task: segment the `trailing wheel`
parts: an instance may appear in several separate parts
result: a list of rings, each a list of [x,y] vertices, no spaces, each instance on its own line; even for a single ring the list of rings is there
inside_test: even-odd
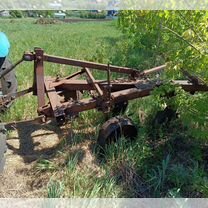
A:
[[[137,128],[129,118],[125,118],[120,116],[117,116],[110,119],[103,124],[99,132],[98,141],[97,141],[100,147],[103,149],[107,146],[106,145],[110,144],[117,141],[123,136],[128,139],[130,140],[134,139],[137,135]]]

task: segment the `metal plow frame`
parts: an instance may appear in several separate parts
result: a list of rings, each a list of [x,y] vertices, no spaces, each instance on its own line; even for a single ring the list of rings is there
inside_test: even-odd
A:
[[[0,78],[24,61],[34,61],[34,78],[32,87],[17,93],[8,95],[4,97],[0,100],[0,104],[2,105],[21,96],[31,92],[38,97],[38,113],[42,121],[46,121],[49,118],[55,118],[58,123],[60,124],[64,123],[67,119],[77,115],[80,112],[92,109],[96,109],[106,113],[111,111],[115,105],[130,100],[142,97],[148,96],[153,89],[163,84],[161,81],[154,81],[147,79],[147,76],[165,69],[165,65],[164,65],[140,72],[138,70],[130,68],[102,64],[60,57],[48,55],[44,53],[43,49],[35,47],[34,52],[24,53],[23,57],[12,67],[0,73]],[[44,75],[44,62],[49,62],[51,63],[68,65],[81,68],[76,72],[64,78],[55,77],[57,78],[48,77]],[[190,75],[187,71],[183,71],[186,76],[187,76],[188,80],[183,80],[171,81],[175,84],[178,84],[186,91],[193,93],[197,91],[208,91],[208,87],[202,80],[197,77]],[[96,80],[92,74],[92,70],[98,70],[105,71],[107,79],[105,80]],[[127,75],[127,78],[111,80],[111,73],[114,72]],[[91,98],[80,99],[79,93],[83,91],[87,91]],[[79,79],[81,75],[85,75],[86,79]],[[46,94],[49,102],[46,104]]]

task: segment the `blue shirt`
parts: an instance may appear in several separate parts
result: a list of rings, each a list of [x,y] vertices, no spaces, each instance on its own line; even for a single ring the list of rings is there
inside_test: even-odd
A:
[[[4,34],[6,33],[0,32],[0,57],[5,57],[9,54],[10,44],[8,39],[6,35]]]

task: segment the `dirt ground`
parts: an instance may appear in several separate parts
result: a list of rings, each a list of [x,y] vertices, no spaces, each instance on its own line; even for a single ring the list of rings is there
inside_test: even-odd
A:
[[[0,176],[0,198],[9,197],[44,197],[46,190],[46,184],[42,183],[41,184],[42,178],[37,178],[36,173],[34,176],[34,165],[39,158],[46,159],[50,159],[53,155],[55,150],[58,146],[62,139],[65,135],[67,130],[61,129],[52,124],[44,126],[38,125],[24,125],[18,125],[18,130],[16,129],[10,131],[8,136],[7,143],[6,163],[5,170]],[[50,179],[50,175],[45,174],[46,179]]]
[[[85,140],[69,148],[68,146],[71,142],[73,135],[77,133],[75,129],[73,133],[70,124],[58,128],[55,122],[47,125],[33,124],[23,124],[19,125],[8,132],[7,144],[6,161],[5,169],[2,175],[0,173],[0,198],[24,198],[43,197],[47,197],[47,185],[53,173],[49,171],[42,173],[39,172],[34,168],[38,160],[43,159],[62,162],[60,161],[64,158],[57,158],[56,153],[63,147],[63,139],[66,144],[64,147],[64,153],[75,153],[77,152],[82,153],[79,164],[80,172],[85,166],[99,176],[103,174],[99,166],[96,162],[96,159],[92,152],[93,142],[90,137],[90,131],[95,131],[91,129],[86,130],[88,137],[86,136]],[[58,172],[58,178],[62,177],[63,171]]]

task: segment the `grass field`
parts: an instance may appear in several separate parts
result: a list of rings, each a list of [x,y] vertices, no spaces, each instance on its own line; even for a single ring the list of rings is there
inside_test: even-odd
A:
[[[64,23],[49,25],[43,25],[35,24],[35,20],[28,19],[23,21],[18,19],[16,20],[0,20],[0,26],[8,35],[11,42],[11,48],[10,59],[14,62],[20,59],[24,51],[33,51],[34,47],[40,47],[44,49],[47,54],[76,58],[77,59],[101,62],[106,64],[111,61],[112,55],[116,53],[116,49],[114,46],[118,41],[122,39],[122,34],[115,28],[116,22],[89,23],[64,24]],[[4,119],[8,120],[12,119],[17,120],[34,116],[35,111],[35,99],[31,97],[27,98],[25,103],[25,99],[18,101],[11,111],[11,113],[5,115]],[[17,75],[19,86],[19,90],[28,87],[32,84],[33,74],[33,63],[25,63],[17,68]],[[51,75],[56,76],[57,74],[62,76],[71,72],[69,67],[67,68],[48,64],[46,67],[46,75]],[[27,107],[24,105],[27,104]]]
[[[130,116],[137,124],[139,129],[139,135],[137,139],[131,143],[127,142],[123,138],[119,144],[112,145],[108,150],[104,160],[99,160],[94,150],[94,146],[99,127],[104,120],[103,115],[94,111],[89,111],[81,114],[81,117],[72,122],[72,129],[76,130],[71,143],[64,143],[59,151],[57,151],[56,157],[50,160],[40,160],[34,168],[37,175],[49,172],[54,176],[48,181],[47,192],[47,197],[168,197],[208,197],[208,176],[206,170],[207,164],[204,158],[206,158],[206,151],[201,147],[201,143],[195,140],[186,133],[180,121],[176,121],[167,129],[159,129],[154,132],[151,126],[142,123],[142,114],[146,115],[151,112],[153,107],[151,98],[147,98],[131,102],[125,114]],[[157,62],[148,61],[148,54],[144,54],[140,51],[133,51],[128,49],[128,40],[117,27],[117,21],[107,22],[64,24],[64,23],[48,25],[44,25],[34,24],[36,21],[31,19],[21,20],[0,20],[0,29],[7,33],[11,42],[11,50],[10,57],[13,62],[21,58],[24,51],[29,50],[33,50],[34,46],[41,47],[49,54],[87,60],[92,61],[145,68],[162,63],[161,60]],[[36,97],[28,96],[17,101],[7,113],[2,116],[2,121],[20,120],[30,118],[36,116]],[[25,63],[19,67],[16,72],[19,84],[19,89],[24,89],[32,84],[33,67],[32,63]],[[51,75],[59,74],[62,76],[72,69],[69,67],[61,67],[58,65],[52,65],[46,64],[46,74]],[[87,147],[90,152],[89,161],[84,164],[80,161],[83,154],[83,147]],[[136,66],[134,60],[139,59]],[[69,151],[74,148],[77,147],[76,151]],[[99,73],[95,75],[101,77]],[[83,131],[88,128],[87,132]]]

